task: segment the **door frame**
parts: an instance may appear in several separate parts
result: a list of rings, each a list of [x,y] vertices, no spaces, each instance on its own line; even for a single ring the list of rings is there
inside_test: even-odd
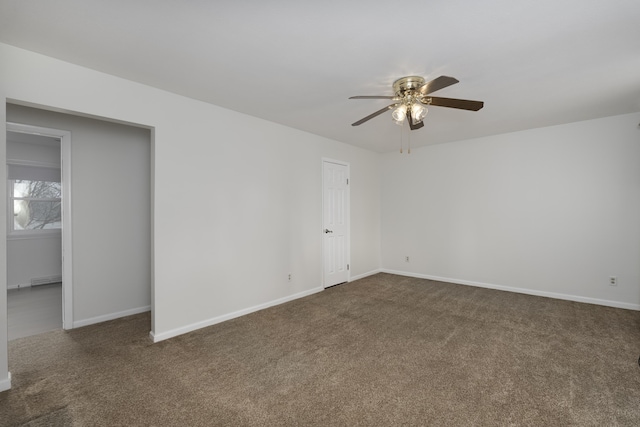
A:
[[[73,328],[73,291],[72,268],[73,264],[72,257],[72,231],[71,208],[71,132],[63,130],[47,128],[39,126],[28,125],[10,122],[6,122],[6,131],[46,136],[60,138],[61,161],[60,165],[61,169],[62,204],[62,228],[61,232],[62,248],[62,317],[63,329],[67,330]]]
[[[351,282],[350,258],[351,254],[350,250],[351,246],[350,221],[350,190],[351,186],[350,169],[350,163],[344,161],[323,157],[321,159],[321,228],[320,230],[322,234],[321,254],[322,260],[322,287],[326,289],[326,288],[334,285],[327,286],[325,283],[325,248],[324,229],[326,228],[324,222],[324,200],[325,184],[324,167],[325,163],[332,163],[347,167],[347,176],[348,182],[347,186],[345,207],[346,211],[346,238],[347,282]]]

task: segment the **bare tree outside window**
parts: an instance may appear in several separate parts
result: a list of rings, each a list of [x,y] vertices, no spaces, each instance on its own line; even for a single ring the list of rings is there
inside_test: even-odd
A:
[[[61,228],[61,183],[45,181],[13,180],[13,206],[14,230],[32,230],[55,229]]]

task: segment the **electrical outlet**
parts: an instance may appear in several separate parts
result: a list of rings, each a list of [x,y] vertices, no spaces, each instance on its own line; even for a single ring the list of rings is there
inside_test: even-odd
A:
[[[405,257],[405,262],[409,263],[410,261],[410,257],[408,256]]]
[[[288,281],[290,282],[292,279],[292,275],[290,272],[288,275]]]
[[[615,276],[610,276],[609,279],[609,285],[612,286],[617,286],[617,277]]]

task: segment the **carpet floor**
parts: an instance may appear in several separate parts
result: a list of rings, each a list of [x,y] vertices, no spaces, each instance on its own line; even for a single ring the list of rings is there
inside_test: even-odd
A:
[[[149,340],[150,316],[146,313],[69,331],[55,331],[10,342],[9,358],[13,389],[0,394],[0,426],[390,426],[401,425],[486,426],[505,425],[558,426],[640,426],[640,312],[384,274],[379,274],[155,344]]]

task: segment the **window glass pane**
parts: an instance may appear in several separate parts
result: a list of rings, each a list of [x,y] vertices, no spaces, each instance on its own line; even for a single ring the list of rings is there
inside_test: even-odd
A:
[[[14,230],[21,230],[54,229],[61,228],[61,205],[60,201],[36,201],[14,200]]]
[[[31,181],[25,181],[19,180],[21,181],[14,181],[13,193],[13,197],[28,197],[29,191],[29,187],[28,183]]]
[[[14,180],[14,186],[13,197],[41,198],[39,199],[48,198],[61,198],[61,183],[59,182],[40,181],[20,180]]]

